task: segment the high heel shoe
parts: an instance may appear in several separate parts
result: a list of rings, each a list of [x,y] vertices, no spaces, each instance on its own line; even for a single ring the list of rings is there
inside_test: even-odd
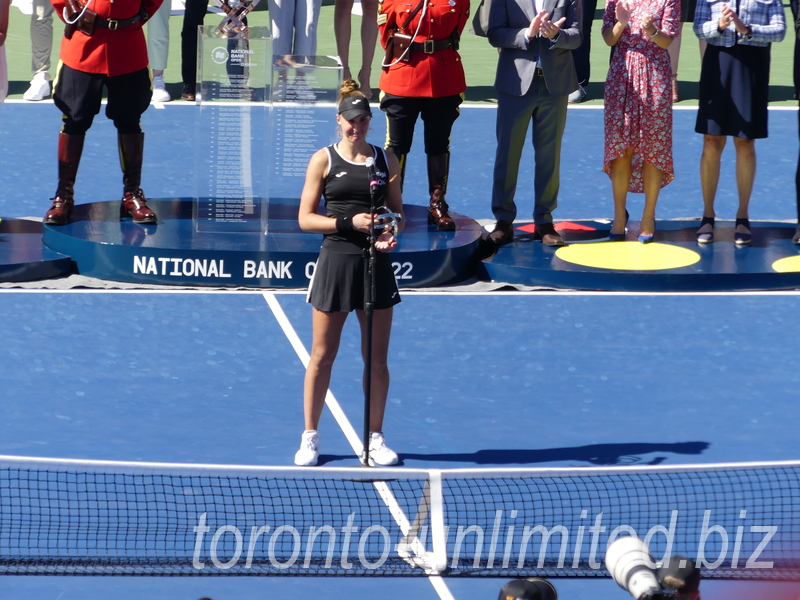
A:
[[[629,215],[627,209],[625,212],[625,230],[621,233],[615,233],[609,232],[608,240],[612,242],[623,241],[626,239],[627,229],[627,223],[629,219]]]
[[[752,235],[751,233],[749,219],[745,218],[737,218],[735,222],[734,242],[736,246],[750,245],[752,241]],[[744,227],[745,231],[739,231],[739,226]]]
[[[698,243],[703,244],[713,243],[714,239],[714,232],[715,218],[703,216],[699,227],[696,234],[696,239]]]
[[[638,237],[638,241],[643,244],[648,244],[653,242],[655,233],[656,226],[654,221],[653,233],[649,234],[640,234]]]

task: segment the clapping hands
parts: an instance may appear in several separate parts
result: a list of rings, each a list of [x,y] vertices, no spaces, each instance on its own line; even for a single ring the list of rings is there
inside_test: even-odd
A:
[[[624,26],[625,26],[629,23],[631,16],[631,10],[630,6],[626,0],[621,0],[617,2],[615,9],[615,15],[618,22]]]
[[[565,16],[555,22],[551,21],[546,11],[540,11],[532,21],[527,31],[527,37],[531,39],[540,35],[551,40],[558,36],[561,30],[561,26],[567,21]]]
[[[718,26],[719,30],[722,31],[728,28],[731,23],[734,24],[736,31],[743,34],[747,31],[747,26],[741,20],[735,11],[731,9],[727,4],[722,7],[721,15]]]

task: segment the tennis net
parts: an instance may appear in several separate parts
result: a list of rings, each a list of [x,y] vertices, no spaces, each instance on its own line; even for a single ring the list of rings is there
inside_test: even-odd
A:
[[[670,466],[544,469],[430,469],[296,468],[81,461],[0,456],[0,574],[151,575],[318,575],[579,576],[609,576],[602,561],[608,543],[620,535],[635,535],[646,540],[656,561],[678,555],[696,560],[705,577],[761,579],[800,579],[800,462]]]

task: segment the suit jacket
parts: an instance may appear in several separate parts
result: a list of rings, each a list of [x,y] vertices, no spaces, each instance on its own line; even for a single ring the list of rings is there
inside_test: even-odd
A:
[[[535,72],[537,57],[540,57],[545,83],[550,94],[554,96],[568,95],[579,88],[571,50],[578,48],[582,40],[582,0],[543,0],[543,10],[547,11],[552,23],[566,17],[559,36],[553,41],[543,37],[527,40],[526,31],[537,13],[532,0],[493,0],[490,8],[488,38],[491,45],[500,48],[495,84],[495,90],[511,95],[522,96],[530,89]]]

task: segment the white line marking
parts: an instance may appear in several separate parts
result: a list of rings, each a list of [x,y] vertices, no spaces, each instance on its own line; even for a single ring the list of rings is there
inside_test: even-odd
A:
[[[303,364],[307,368],[310,356],[275,296],[272,292],[264,292],[263,296],[287,338]],[[363,449],[363,445],[351,424],[330,390],[328,389],[325,402],[350,443],[357,457],[361,456]],[[411,528],[411,524],[388,486],[385,482],[374,482],[375,486],[405,537]],[[430,575],[429,580],[441,600],[455,600],[446,583],[440,576]]]
[[[307,368],[310,360],[310,356],[275,296],[272,292],[266,292],[262,294],[304,367]],[[330,410],[351,446],[356,455],[360,457],[363,450],[363,444],[332,392],[328,390],[326,395],[325,404]]]

